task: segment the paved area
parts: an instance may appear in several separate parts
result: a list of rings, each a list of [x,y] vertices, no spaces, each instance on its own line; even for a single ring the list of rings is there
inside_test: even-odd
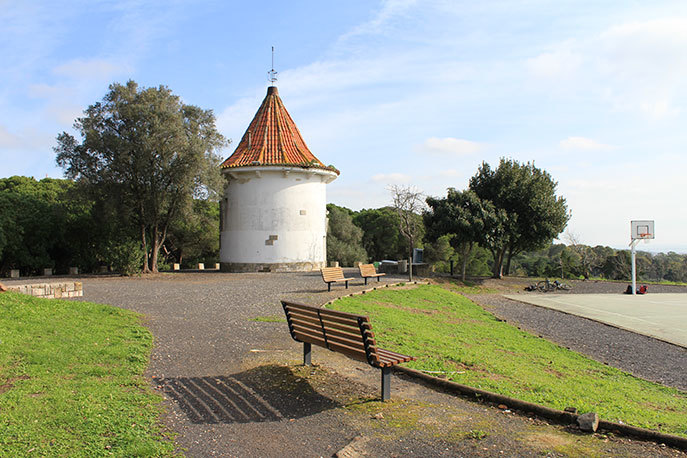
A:
[[[572,428],[552,424],[527,415],[478,403],[434,389],[400,375],[391,376],[392,402],[379,403],[379,371],[326,350],[313,347],[313,368],[301,366],[302,346],[289,338],[279,299],[284,298],[317,305],[348,292],[366,289],[358,280],[347,290],[337,284],[329,294],[319,274],[264,274],[182,273],[129,278],[84,278],[84,300],[110,304],[140,312],[155,338],[148,375],[151,385],[166,398],[167,413],[162,421],[176,434],[180,449],[189,456],[268,457],[299,456],[330,456],[350,445],[349,452],[366,456],[686,456],[682,452],[655,444],[604,435],[585,435]],[[375,286],[401,280],[387,277]]]
[[[663,294],[629,295],[619,294],[568,294],[506,295],[507,298],[580,316],[601,322],[627,330],[662,340],[683,347],[687,347],[687,294],[665,293]]]

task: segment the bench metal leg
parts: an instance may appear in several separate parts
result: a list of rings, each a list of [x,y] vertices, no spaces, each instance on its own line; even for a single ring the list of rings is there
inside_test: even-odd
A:
[[[348,288],[348,281],[345,281],[345,286],[347,290]]]
[[[331,282],[327,283],[328,287],[328,292],[331,292]]]
[[[366,277],[364,277],[365,285],[367,285],[368,278]]]
[[[390,397],[390,376],[392,368],[390,367],[381,367],[381,393],[382,401],[387,401]]]
[[[311,344],[309,343],[304,343],[303,362],[304,365],[309,366],[311,365]]]

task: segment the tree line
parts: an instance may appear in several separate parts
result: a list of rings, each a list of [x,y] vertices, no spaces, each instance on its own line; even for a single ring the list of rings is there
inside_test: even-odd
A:
[[[116,207],[107,201],[94,198],[72,180],[46,178],[38,181],[31,177],[15,176],[0,180],[0,274],[7,275],[10,269],[19,269],[22,275],[37,275],[45,268],[53,268],[56,273],[67,273],[70,267],[77,267],[83,272],[97,272],[103,267],[129,274],[142,271],[144,255],[135,227],[124,219]],[[159,269],[168,269],[171,263],[181,262],[183,266],[190,267],[199,262],[212,263],[219,261],[219,205],[216,199],[192,199],[188,208],[172,221],[157,264]]]
[[[363,210],[358,215],[346,209],[330,207],[330,235],[334,243],[328,251],[328,258],[348,263],[352,256],[361,256],[361,247],[373,258],[394,256],[398,259],[406,259],[405,255],[399,256],[400,248],[411,249],[417,244],[427,246],[429,259],[433,261],[448,261],[453,252],[460,254],[463,278],[468,272],[468,266],[473,250],[480,246],[491,254],[491,274],[498,278],[510,272],[512,260],[518,253],[544,247],[563,231],[570,216],[564,199],[555,193],[557,184],[548,173],[530,163],[522,164],[515,160],[502,158],[496,170],[484,161],[470,181],[469,188],[461,191],[449,187],[446,198],[427,197],[424,210],[418,205],[419,193],[406,188],[391,187],[393,206],[378,210]],[[349,229],[348,215],[351,223],[359,227],[360,231]],[[389,250],[386,240],[395,241],[394,250]],[[407,243],[398,243],[399,238]]]
[[[111,85],[104,99],[88,107],[74,125],[80,139],[64,132],[57,137],[56,162],[65,170],[66,180],[13,177],[0,179],[0,272],[18,268],[27,276],[50,266],[60,274],[73,265],[88,273],[107,266],[124,273],[155,272],[175,261],[189,266],[198,262],[217,262],[219,252],[219,204],[223,189],[218,150],[230,143],[216,129],[213,111],[185,104],[165,86],[142,88],[132,81]],[[327,258],[348,266],[359,260],[408,259],[414,247],[425,247],[425,260],[444,271],[451,261],[458,263],[462,275],[491,275],[495,277],[511,274],[573,276],[624,279],[629,275],[629,253],[604,247],[585,247],[571,238],[569,246],[551,244],[564,229],[570,217],[564,198],[556,195],[557,184],[548,173],[533,164],[502,158],[495,169],[483,162],[464,190],[449,188],[445,197],[426,197],[412,188],[392,187],[390,206],[355,211],[329,203]],[[685,257],[671,253],[664,255],[641,254],[638,258],[639,274],[658,280],[685,281]]]
[[[328,203],[329,224],[328,239],[328,260],[338,260],[343,266],[352,266],[356,262],[407,259],[408,241],[402,236],[396,211],[391,206],[374,209],[353,210]],[[568,279],[587,279],[630,280],[631,270],[630,250],[617,250],[607,246],[590,246],[567,240],[567,244],[550,242],[538,249],[521,251],[511,257],[508,274],[518,276],[563,278]],[[423,223],[420,232],[422,236],[416,247],[424,249],[424,260],[432,265],[435,272],[448,273],[452,262],[454,266],[454,275],[459,275],[464,271],[466,276],[493,276],[495,258],[493,249],[474,242],[470,248],[469,243],[458,243],[449,235],[442,235],[433,240],[427,236],[428,230],[421,215],[417,215],[418,222]],[[637,273],[639,281],[650,281],[687,282],[687,254],[670,253],[654,253],[637,251]]]

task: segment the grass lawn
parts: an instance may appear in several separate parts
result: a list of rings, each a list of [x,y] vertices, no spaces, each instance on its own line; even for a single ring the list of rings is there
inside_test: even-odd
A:
[[[41,299],[15,293],[0,293],[0,456],[168,456],[174,454],[174,445],[170,437],[163,433],[158,422],[161,398],[152,392],[142,375],[147,366],[152,345],[152,334],[140,324],[139,316],[132,312],[109,306],[86,302]]]
[[[615,421],[687,437],[687,393],[640,379],[520,330],[510,324],[500,321],[466,298],[439,286],[420,286],[412,289],[380,290],[338,300],[331,307],[336,309],[370,316],[376,336],[382,347],[418,357],[418,361],[406,363],[408,367],[430,371],[445,371],[449,380],[562,410],[568,406],[576,407],[582,413],[596,411],[604,420]]]

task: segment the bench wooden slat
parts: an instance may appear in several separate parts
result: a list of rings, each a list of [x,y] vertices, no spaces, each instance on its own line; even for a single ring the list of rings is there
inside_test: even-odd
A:
[[[319,314],[315,312],[309,313],[297,310],[289,310],[288,312],[292,317],[296,318],[300,318],[306,320],[312,320],[318,323],[322,322],[336,324],[349,327],[353,329],[358,329],[358,324],[357,320],[353,320],[348,318],[342,318],[334,316],[327,316],[323,314]]]
[[[339,267],[330,267],[328,268],[322,268],[321,271],[323,278],[325,282],[349,281],[353,278],[344,278],[343,270]]]
[[[334,321],[326,318],[321,320],[316,316],[297,314],[289,310],[286,317],[294,324],[299,323],[301,326],[322,328],[323,325],[328,332],[337,331],[340,335],[353,336],[357,337],[357,340],[366,339],[373,341],[370,324],[363,321],[360,326],[354,325],[350,322],[340,324],[338,319]]]
[[[346,355],[347,356],[366,362],[368,362],[367,354],[362,350],[332,342],[328,340],[326,342],[322,337],[299,331],[295,331],[295,334],[300,341],[314,344]]]
[[[343,338],[359,343],[363,343],[363,338],[360,332],[351,332],[350,328],[341,330],[334,327],[330,325],[326,328],[326,332],[327,336],[334,336],[339,338]],[[310,329],[314,323],[302,321],[303,320],[293,319],[292,321],[294,326],[299,326],[302,328],[306,328]]]
[[[310,306],[293,302],[286,302],[289,309],[292,310],[298,309],[303,311],[317,314],[318,313],[325,315],[334,316],[344,318],[350,318],[356,321],[359,317],[363,317],[367,322],[370,319],[366,316],[335,310],[318,307]]]
[[[293,302],[285,302],[289,309],[298,309],[306,311],[306,312],[321,313],[329,315],[342,317],[356,319],[361,316],[361,315],[335,310],[312,306],[307,305]]]
[[[357,335],[360,339],[360,331],[350,326],[346,326],[333,323],[327,323],[327,328],[333,330],[334,330],[352,335]],[[297,323],[305,326],[320,325],[320,321],[309,317],[298,316],[292,314],[291,319],[295,325]]]
[[[321,330],[314,329],[310,327],[304,327],[294,323],[293,327],[296,332],[303,332],[320,337],[328,342],[332,342],[348,346],[352,348],[361,348],[364,352],[364,348],[362,340],[359,334],[357,337],[348,335],[344,336],[339,336],[335,335],[328,329],[326,333],[322,333]]]
[[[349,278],[345,277],[342,275],[326,274],[326,275],[323,274],[324,281],[327,282],[333,282],[350,281],[354,279],[355,278]]]

